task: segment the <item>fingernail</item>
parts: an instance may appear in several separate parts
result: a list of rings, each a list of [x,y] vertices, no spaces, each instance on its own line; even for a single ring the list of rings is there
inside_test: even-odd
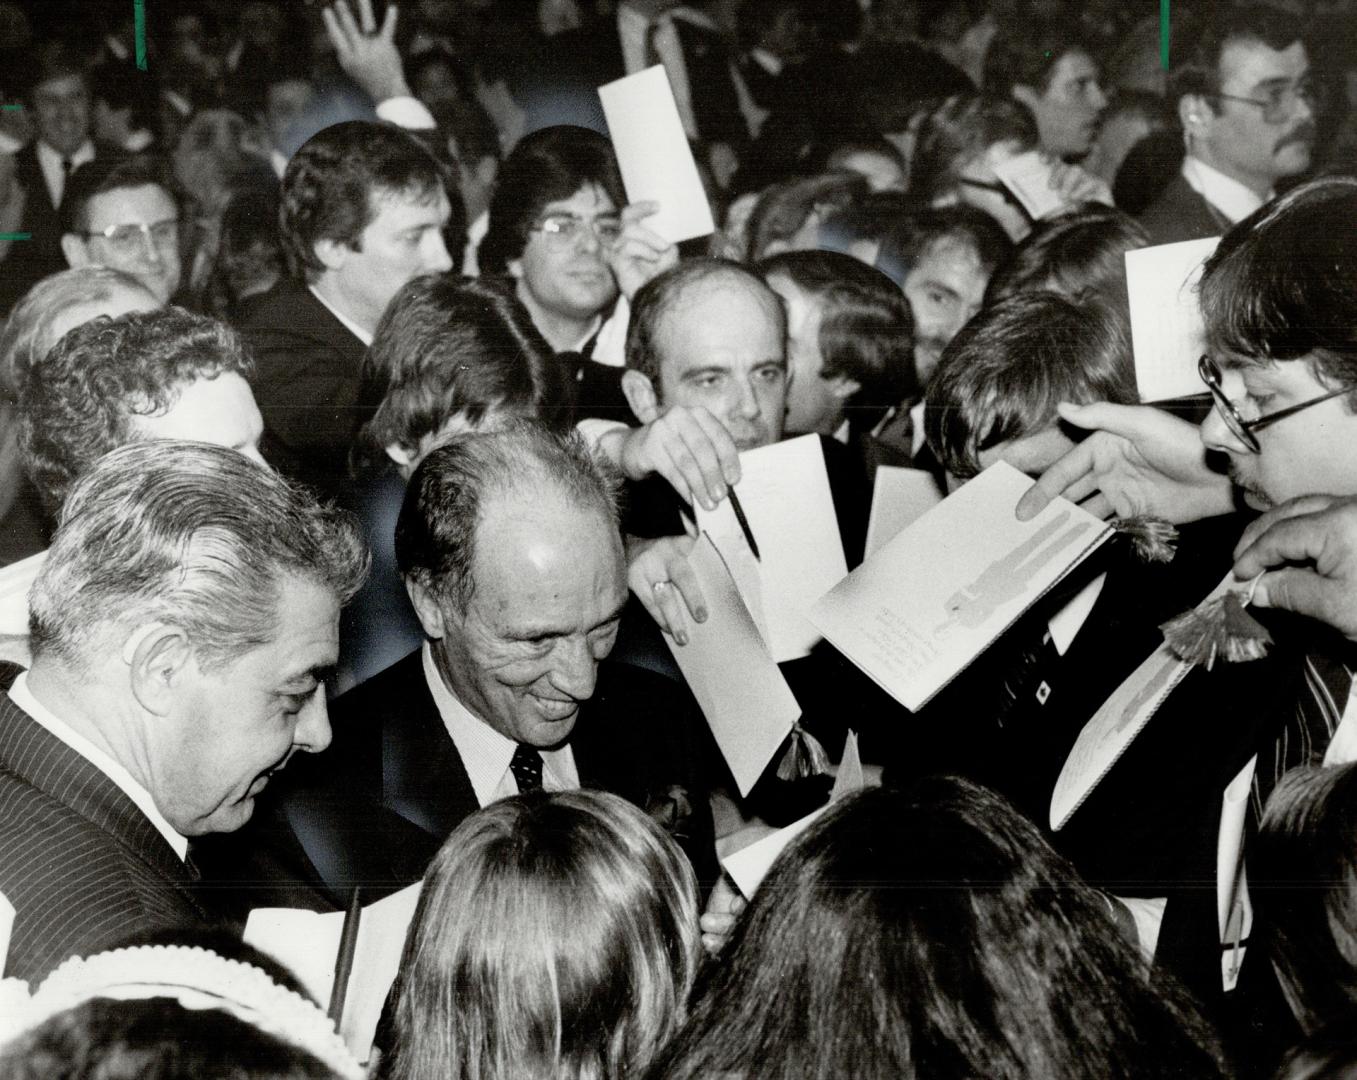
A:
[[[675,633],[675,639],[679,645],[686,645],[688,640],[687,634],[683,631],[680,630]]]
[[[715,511],[716,503],[712,500],[708,498],[704,498],[701,503],[705,509],[709,511]]]
[[[707,610],[704,608],[699,608],[694,614],[695,619],[699,622],[705,622],[708,616]]]
[[[724,499],[727,494],[727,489],[723,486],[718,486],[715,493],[717,501]]]

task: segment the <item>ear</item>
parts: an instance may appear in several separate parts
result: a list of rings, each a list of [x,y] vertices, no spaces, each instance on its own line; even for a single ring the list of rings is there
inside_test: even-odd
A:
[[[474,165],[473,174],[478,184],[487,188],[493,184],[497,176],[499,165],[498,159],[491,155],[485,155]]]
[[[636,418],[643,424],[649,424],[660,417],[658,398],[650,378],[641,372],[633,369],[627,369],[622,376],[622,390]]]
[[[183,629],[160,623],[152,623],[140,627],[129,636],[123,645],[122,660],[129,666],[131,686],[137,701],[148,712],[158,717],[172,714],[189,672],[196,667],[192,646]]]
[[[85,240],[76,234],[66,233],[60,238],[60,246],[68,264],[71,268],[84,267],[92,263]]]
[[[1199,95],[1191,94],[1180,97],[1178,103],[1178,117],[1185,133],[1191,134],[1200,128],[1203,121],[1209,114],[1206,100]]]
[[[832,377],[825,381],[829,384],[831,396],[843,401],[849,399],[861,389],[861,381],[841,375]]]
[[[1034,88],[1023,84],[1014,84],[1012,88],[1012,96],[1035,113],[1041,98]]]
[[[436,596],[424,585],[407,576],[404,582],[413,607],[426,636],[432,640],[440,640],[446,635],[447,627],[442,604]]]
[[[523,268],[521,259],[512,259],[506,261],[506,268],[511,277],[517,280],[523,279]]]
[[[416,453],[397,443],[391,443],[384,447],[385,453],[401,470],[413,471]]]
[[[322,239],[315,242],[313,246],[313,251],[326,270],[337,270],[343,267],[353,253],[352,248],[343,242],[331,239]]]

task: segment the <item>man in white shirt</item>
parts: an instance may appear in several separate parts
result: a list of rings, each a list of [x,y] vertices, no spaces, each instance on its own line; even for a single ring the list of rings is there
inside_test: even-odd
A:
[[[1316,91],[1312,83],[1307,47],[1294,18],[1271,7],[1226,7],[1208,24],[1183,60],[1173,63],[1170,97],[1175,100],[1187,150],[1180,174],[1140,219],[1156,244],[1220,235],[1273,197],[1276,182],[1308,169],[1316,136],[1315,117]]]
[[[235,830],[251,818],[256,797],[296,751],[322,751],[330,738],[322,680],[336,660],[338,613],[366,572],[367,553],[353,525],[235,451],[194,443],[129,444],[103,457],[71,493],[63,523],[32,592],[34,662],[0,696],[0,888],[16,909],[6,973],[36,980],[67,957],[103,950],[128,935],[207,922],[213,915],[195,889],[188,837]]]

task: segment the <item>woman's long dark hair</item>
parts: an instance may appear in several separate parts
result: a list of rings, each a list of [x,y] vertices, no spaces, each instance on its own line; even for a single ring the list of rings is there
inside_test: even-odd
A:
[[[746,1080],[824,1077],[1026,1080],[1030,1078],[1214,1077],[1224,1070],[1203,1023],[1190,1009],[1149,987],[1144,959],[1120,935],[1109,914],[1110,901],[1090,888],[1002,798],[966,780],[935,776],[897,790],[877,789],[844,800],[783,853],[758,891],[721,961],[705,976],[686,1025],[649,1075],[658,1080],[734,1075]]]

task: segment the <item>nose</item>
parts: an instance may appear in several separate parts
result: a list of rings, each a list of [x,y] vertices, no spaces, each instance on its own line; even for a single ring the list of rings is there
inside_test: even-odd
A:
[[[431,250],[427,253],[426,264],[427,272],[448,272],[453,268],[454,264],[441,234],[431,230]]]
[[[294,734],[294,743],[300,750],[311,753],[318,753],[326,749],[331,743],[332,733],[328,718],[324,687],[320,686],[316,690],[311,699],[301,710],[297,727]]]
[[[1088,98],[1090,105],[1100,113],[1107,108],[1109,101],[1100,83],[1094,81],[1090,86]]]
[[[555,690],[577,701],[585,701],[592,697],[597,676],[597,663],[591,651],[586,637],[582,635],[561,641],[557,647],[556,662],[548,679]]]
[[[156,267],[163,265],[163,255],[153,236],[147,231],[143,231],[141,235],[142,247],[142,255],[145,262],[150,265]]]
[[[736,383],[738,396],[734,402],[734,415],[746,420],[757,420],[761,414],[761,404],[752,384],[748,381]]]
[[[1249,450],[1230,429],[1223,417],[1219,405],[1215,405],[1202,422],[1199,429],[1199,435],[1202,443],[1207,449],[1224,452],[1228,454],[1247,454]]]

